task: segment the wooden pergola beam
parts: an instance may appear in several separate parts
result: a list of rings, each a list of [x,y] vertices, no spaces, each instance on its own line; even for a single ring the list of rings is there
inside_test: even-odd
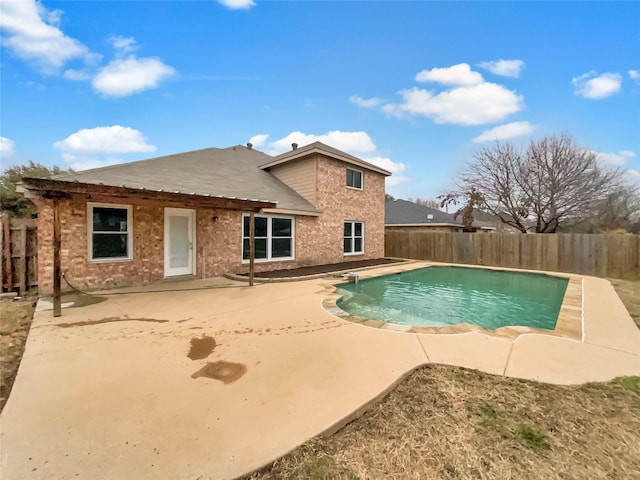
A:
[[[274,208],[278,205],[274,202],[251,199],[232,198],[217,196],[151,190],[121,186],[117,186],[76,182],[70,182],[50,179],[24,178],[23,183],[27,190],[38,191],[44,198],[59,198],[74,194],[82,194],[89,195],[93,194],[110,196],[116,198],[124,198],[133,197],[146,200],[165,202],[171,204],[199,206],[205,208],[215,208],[257,212],[264,208]]]
[[[60,252],[61,246],[61,227],[60,216],[59,199],[55,198],[53,201],[53,316],[57,317],[61,316],[61,256]]]

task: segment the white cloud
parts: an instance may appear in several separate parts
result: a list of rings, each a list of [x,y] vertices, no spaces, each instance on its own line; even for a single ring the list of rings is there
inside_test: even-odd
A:
[[[610,152],[610,153],[594,151],[597,159],[600,164],[609,167],[621,167],[626,165],[627,161],[637,155],[634,152],[626,150],[622,150],[617,153]]]
[[[90,79],[90,73],[86,70],[82,70],[68,69],[64,71],[63,76],[66,79],[74,81],[84,81]]]
[[[92,84],[94,90],[107,96],[119,97],[126,96],[156,87],[165,78],[175,73],[174,69],[157,58],[137,58],[132,53],[135,49],[135,40],[131,37],[113,36],[108,39],[116,51],[116,58],[96,72],[95,68],[101,56],[93,53],[79,41],[64,34],[59,27],[62,11],[58,10],[49,11],[34,0],[0,1],[0,28],[3,32],[2,46],[8,48],[18,57],[32,63],[45,74],[59,74],[61,69],[72,60],[82,60],[85,67],[77,69],[66,69],[62,75],[66,79],[74,81],[86,81],[93,77]]]
[[[485,131],[481,134],[473,139],[473,142],[478,143],[507,139],[530,134],[533,130],[533,126],[527,121],[521,122],[514,122],[498,126]]]
[[[628,73],[629,77],[639,83],[640,83],[640,71],[636,70],[629,70]]]
[[[2,40],[2,45],[10,49],[16,56],[32,63],[44,73],[49,74],[55,73],[68,62],[74,59],[80,59],[89,64],[94,63],[98,57],[79,41],[65,35],[58,27],[60,20],[61,10],[49,11],[33,0],[23,0],[19,1],[0,1],[0,27],[5,33]]]
[[[525,63],[521,60],[507,60],[501,59],[497,61],[487,61],[479,63],[478,65],[494,74],[512,78],[518,78],[523,67]]]
[[[376,151],[376,147],[372,140],[366,132],[354,132],[332,131],[322,135],[306,134],[295,130],[283,138],[275,141],[268,144],[267,152],[270,154],[278,154],[291,150],[291,143],[297,143],[300,147],[318,141],[349,153],[354,152],[358,154]]]
[[[5,137],[0,137],[0,157],[4,157],[7,158],[12,157],[15,153],[15,142]]]
[[[575,94],[590,99],[602,99],[618,93],[621,88],[622,78],[620,74],[616,73],[605,73],[598,75],[596,71],[592,71],[573,78],[572,82],[575,88]]]
[[[258,134],[253,136],[249,139],[249,143],[250,143],[255,147],[260,147],[264,145],[266,141],[269,136],[268,134]]]
[[[395,162],[387,157],[380,155],[374,142],[366,132],[360,131],[355,132],[333,131],[320,135],[311,134],[295,131],[280,139],[266,144],[265,152],[271,155],[276,155],[291,150],[291,144],[296,143],[301,147],[317,141],[346,152],[389,171],[394,175],[386,178],[386,186],[393,186],[411,179],[403,174],[406,168],[403,163]],[[253,136],[250,141],[257,137],[266,140],[267,134]]]
[[[136,41],[133,37],[125,37],[114,35],[109,38],[109,41],[115,50],[120,54],[125,54],[130,53],[134,51],[136,47],[135,45]]]
[[[434,68],[430,70],[423,70],[415,76],[415,80],[419,82],[434,82],[446,85],[474,85],[482,83],[484,80],[481,74],[471,70],[470,64],[462,63],[450,67],[442,68]]]
[[[121,163],[124,161],[120,158],[109,157],[101,159],[84,155],[76,155],[68,153],[63,153],[62,156],[63,160],[67,163],[69,167],[76,171],[98,168]]]
[[[373,97],[368,99],[366,99],[360,96],[354,95],[349,98],[350,102],[364,108],[368,108],[375,107],[380,105],[385,101],[382,99],[377,97]]]
[[[401,91],[404,101],[399,104],[387,104],[382,107],[385,112],[398,116],[409,115],[421,115],[433,118],[437,124],[479,125],[503,120],[510,114],[520,111],[523,107],[523,98],[505,87],[494,83],[485,82],[475,85],[458,87],[435,94],[429,91],[415,87]]]
[[[117,58],[101,69],[93,79],[92,84],[94,90],[107,96],[118,97],[127,96],[157,87],[160,82],[176,72],[173,68],[164,64],[159,58],[137,58],[132,55],[126,58]]]
[[[230,9],[249,9],[257,4],[252,0],[218,0],[220,4]]]
[[[141,132],[132,128],[116,125],[107,127],[98,127],[90,129],[82,129],[70,135],[66,139],[53,143],[54,147],[66,153],[74,155],[111,154],[120,154],[138,152],[151,152],[155,151],[156,147],[147,143]]]
[[[402,163],[393,162],[389,157],[374,156],[376,157],[363,157],[362,159],[370,163],[386,170],[392,173],[392,177],[387,177],[385,181],[387,186],[391,187],[410,180],[410,177],[406,176],[403,174],[407,167]]]
[[[630,170],[626,170],[625,174],[627,178],[631,183],[636,184],[640,187],[640,171],[633,169],[628,169]]]

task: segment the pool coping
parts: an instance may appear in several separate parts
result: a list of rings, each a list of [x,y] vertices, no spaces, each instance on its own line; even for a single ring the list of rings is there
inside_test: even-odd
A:
[[[337,306],[337,301],[343,296],[336,291],[338,285],[354,279],[348,276],[328,282],[325,286],[325,297],[322,301],[322,307],[330,314],[343,320],[368,327],[402,333],[451,335],[475,332],[512,341],[525,334],[541,334],[580,341],[584,341],[584,305],[583,292],[584,288],[582,276],[565,273],[517,269],[501,267],[432,262],[415,262],[408,264],[385,266],[362,272],[359,276],[360,280],[436,266],[449,266],[495,270],[526,273],[533,273],[564,278],[569,280],[561,306],[555,329],[544,329],[526,326],[506,326],[493,330],[489,330],[472,324],[464,323],[443,327],[429,327],[406,325],[390,323],[378,320],[366,319],[350,314]]]

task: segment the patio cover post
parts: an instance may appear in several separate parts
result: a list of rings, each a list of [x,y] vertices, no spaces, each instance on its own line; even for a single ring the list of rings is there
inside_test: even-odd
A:
[[[253,287],[254,281],[254,271],[255,249],[255,233],[254,214],[253,210],[250,214],[250,223],[249,234],[250,238],[249,255],[249,285]]]
[[[61,229],[59,205],[59,199],[54,197],[53,202],[53,255],[53,316],[57,317],[61,316],[61,277],[60,258],[61,236]]]

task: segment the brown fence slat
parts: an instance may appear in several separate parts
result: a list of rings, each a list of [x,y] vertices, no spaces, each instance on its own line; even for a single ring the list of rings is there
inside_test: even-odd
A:
[[[21,295],[25,294],[29,288],[37,286],[37,243],[36,220],[30,219],[10,218],[7,214],[2,214],[2,291],[11,291],[18,290]]]
[[[573,273],[606,277],[636,279],[640,278],[640,235],[568,234],[522,234],[500,233],[469,233],[434,231],[411,229],[387,229],[385,236],[385,254],[389,256],[449,263],[460,263]]]

